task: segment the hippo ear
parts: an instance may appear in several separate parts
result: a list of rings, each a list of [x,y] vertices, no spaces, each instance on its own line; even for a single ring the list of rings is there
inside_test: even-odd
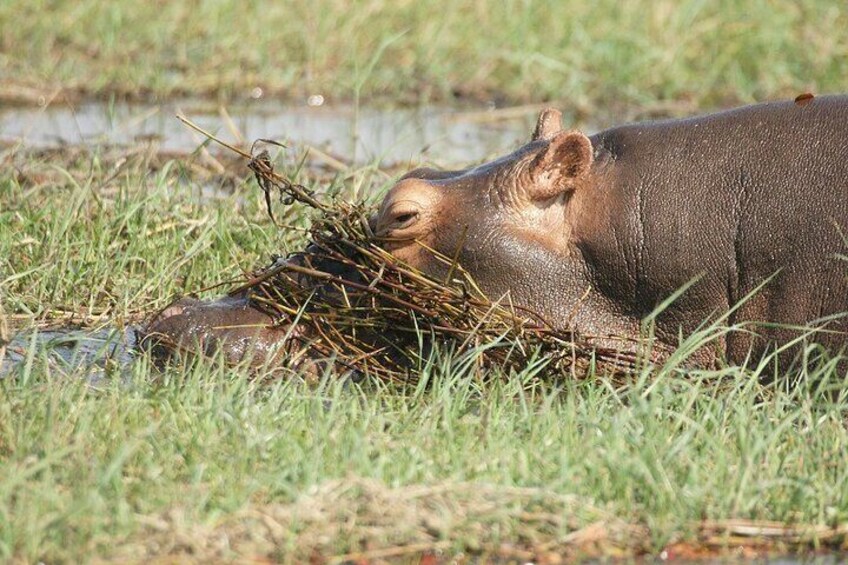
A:
[[[547,108],[541,112],[538,118],[536,126],[531,139],[534,141],[546,139],[550,139],[562,130],[561,120],[562,116],[561,112],[552,108]]]
[[[557,133],[531,162],[528,171],[530,175],[530,182],[528,188],[528,195],[533,200],[542,200],[551,198],[575,188],[579,181],[587,175],[593,162],[593,151],[591,141],[581,132],[575,131]]]

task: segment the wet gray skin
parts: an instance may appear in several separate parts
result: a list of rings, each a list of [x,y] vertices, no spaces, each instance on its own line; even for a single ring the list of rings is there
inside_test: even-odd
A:
[[[588,136],[577,130],[563,130],[556,110],[544,111],[530,142],[509,155],[486,164],[455,172],[412,171],[392,188],[384,199],[375,233],[387,237],[386,248],[407,263],[436,276],[446,268],[429,250],[456,257],[486,293],[497,298],[508,294],[513,304],[533,310],[554,326],[605,339],[607,335],[640,338],[643,320],[656,311],[656,337],[665,350],[673,350],[679,341],[707,323],[745,324],[749,332],[735,332],[699,351],[698,365],[718,356],[736,364],[764,357],[815,328],[813,339],[835,352],[848,348],[848,281],[844,259],[848,216],[848,96],[826,96],[801,105],[789,101],[761,104],[693,118],[624,125]],[[688,288],[671,304],[663,304],[682,288]],[[796,351],[785,350],[787,362]]]
[[[252,306],[247,296],[243,295],[228,296],[212,301],[204,301],[193,298],[183,298],[170,305],[154,317],[140,331],[139,346],[161,356],[167,356],[179,351],[191,353],[199,351],[210,356],[221,353],[228,364],[244,362],[257,365],[275,361],[285,350],[283,341],[287,334],[287,328],[274,326],[272,317]]]

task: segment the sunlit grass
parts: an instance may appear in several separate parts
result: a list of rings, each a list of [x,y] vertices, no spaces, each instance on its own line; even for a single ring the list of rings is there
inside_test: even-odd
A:
[[[779,551],[817,546],[848,549],[848,384],[833,362],[815,360],[765,386],[767,366],[697,372],[677,363],[721,328],[704,328],[667,366],[637,374],[626,386],[600,375],[579,382],[540,376],[539,366],[481,384],[471,358],[434,357],[414,389],[329,378],[316,386],[277,380],[205,359],[156,370],[144,355],[128,367],[110,365],[93,381],[87,365],[57,363],[48,343],[34,348],[0,380],[0,560],[78,562],[98,556],[123,561],[174,555],[197,560],[262,558],[302,563],[305,559],[399,548],[528,561],[549,553],[574,556],[656,554],[671,541],[704,542],[703,522],[733,518],[842,529],[842,539],[809,534],[800,545],[772,545]],[[240,100],[256,95],[299,101],[316,92],[330,102],[407,104],[470,98],[504,104],[551,101],[568,110],[615,120],[618,111],[668,114],[797,94],[846,91],[848,71],[848,15],[840,4],[821,1],[482,2],[232,2],[0,1],[0,100],[47,101],[60,89],[85,96],[147,98],[194,95]],[[183,293],[201,291],[301,245],[306,220],[298,210],[275,210],[285,229],[269,223],[260,192],[250,183],[197,173],[193,158],[164,162],[149,151],[91,150],[41,154],[13,150],[0,155],[0,325],[15,332],[66,324],[123,328]],[[347,185],[365,191],[386,181],[366,169],[351,172]],[[199,183],[235,191],[203,200]],[[308,185],[327,184],[305,169],[298,179]]]
[[[285,253],[293,242],[302,242],[303,234],[285,228],[309,225],[296,208],[277,211],[282,228],[269,223],[261,191],[238,180],[190,178],[186,164],[196,159],[151,164],[148,156],[133,151],[104,154],[95,149],[76,154],[69,164],[57,152],[41,157],[22,156],[12,151],[6,156],[9,167],[0,178],[0,272],[7,310],[32,318],[63,312],[104,313],[121,319],[159,307],[176,294],[201,291],[211,285],[239,278],[243,272],[267,263],[272,253]],[[214,189],[212,198],[200,195],[202,182]]]
[[[440,362],[430,367],[429,387],[406,391],[330,380],[316,388],[285,380],[264,384],[210,362],[178,366],[157,374],[143,358],[131,368],[130,375],[90,388],[83,374],[60,375],[36,356],[31,366],[0,382],[0,450],[0,556],[75,560],[92,552],[108,555],[124,544],[152,555],[169,534],[149,528],[157,519],[192,534],[209,555],[228,556],[227,550],[210,550],[200,528],[246,519],[244,511],[272,505],[293,508],[327,482],[367,480],[395,491],[396,504],[405,505],[404,489],[464,484],[495,485],[490,510],[474,510],[501,526],[472,534],[475,525],[462,520],[468,509],[460,497],[442,511],[446,524],[425,536],[404,522],[367,529],[383,512],[352,492],[346,499],[362,526],[350,525],[348,534],[320,540],[312,529],[343,527],[329,515],[296,517],[284,535],[294,558],[306,558],[315,547],[328,556],[360,550],[351,540],[361,538],[379,546],[384,538],[403,544],[422,539],[455,552],[498,547],[499,542],[533,545],[512,535],[534,519],[495,514],[515,501],[509,488],[539,488],[545,511],[561,512],[562,524],[535,529],[535,543],[568,548],[564,536],[599,520],[610,530],[609,550],[621,546],[627,552],[656,551],[673,539],[694,539],[700,519],[744,518],[830,526],[848,521],[848,436],[844,424],[848,409],[844,384],[825,369],[801,380],[789,391],[780,386],[764,387],[742,371],[729,371],[719,386],[707,374],[641,379],[621,389],[604,379],[542,384],[521,374],[489,387],[456,368],[462,363]],[[274,548],[261,531],[253,544],[242,539],[242,551]],[[615,541],[623,524],[645,528]],[[561,504],[558,496],[572,497],[572,505]]]

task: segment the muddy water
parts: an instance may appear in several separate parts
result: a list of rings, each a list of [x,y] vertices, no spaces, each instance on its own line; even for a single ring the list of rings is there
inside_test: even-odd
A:
[[[352,107],[318,107],[282,105],[269,101],[258,101],[253,104],[226,108],[227,118],[219,107],[189,103],[155,106],[95,103],[77,105],[57,104],[42,108],[22,108],[0,109],[0,143],[21,142],[28,146],[58,146],[64,144],[131,144],[143,140],[156,140],[164,151],[193,151],[203,139],[174,117],[179,111],[205,129],[231,142],[241,137],[249,141],[259,138],[268,138],[286,142],[294,146],[310,145],[347,160],[362,164],[377,161],[384,165],[427,160],[446,166],[471,163],[509,150],[526,141],[540,107],[532,106],[504,110],[427,108],[392,110],[356,109]]]

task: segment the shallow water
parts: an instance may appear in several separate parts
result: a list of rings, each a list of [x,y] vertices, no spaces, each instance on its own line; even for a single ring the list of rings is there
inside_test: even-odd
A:
[[[29,373],[29,365],[48,363],[53,375],[85,375],[91,383],[96,385],[113,374],[121,375],[125,371],[132,358],[132,350],[135,344],[135,332],[133,328],[122,331],[112,328],[95,331],[70,329],[34,330],[23,331],[13,336],[7,346],[4,358],[0,360],[0,378]]]
[[[220,108],[198,103],[171,103],[164,105],[136,105],[95,102],[76,105],[56,104],[43,108],[18,108],[0,109],[0,143],[21,143],[30,147],[53,147],[65,144],[132,144],[144,140],[155,140],[164,151],[193,151],[203,142],[203,137],[183,124],[175,117],[180,111],[198,125],[230,142],[237,141],[236,134],[248,141],[267,138],[290,143],[295,146],[310,145],[347,161],[361,163],[377,161],[384,165],[428,160],[444,166],[466,164],[508,151],[527,141],[540,107],[532,106],[502,110],[461,110],[431,107],[427,108],[390,110],[363,109],[357,112],[353,107],[315,107],[277,104],[271,101],[258,101],[252,104],[226,108],[229,121]]]

